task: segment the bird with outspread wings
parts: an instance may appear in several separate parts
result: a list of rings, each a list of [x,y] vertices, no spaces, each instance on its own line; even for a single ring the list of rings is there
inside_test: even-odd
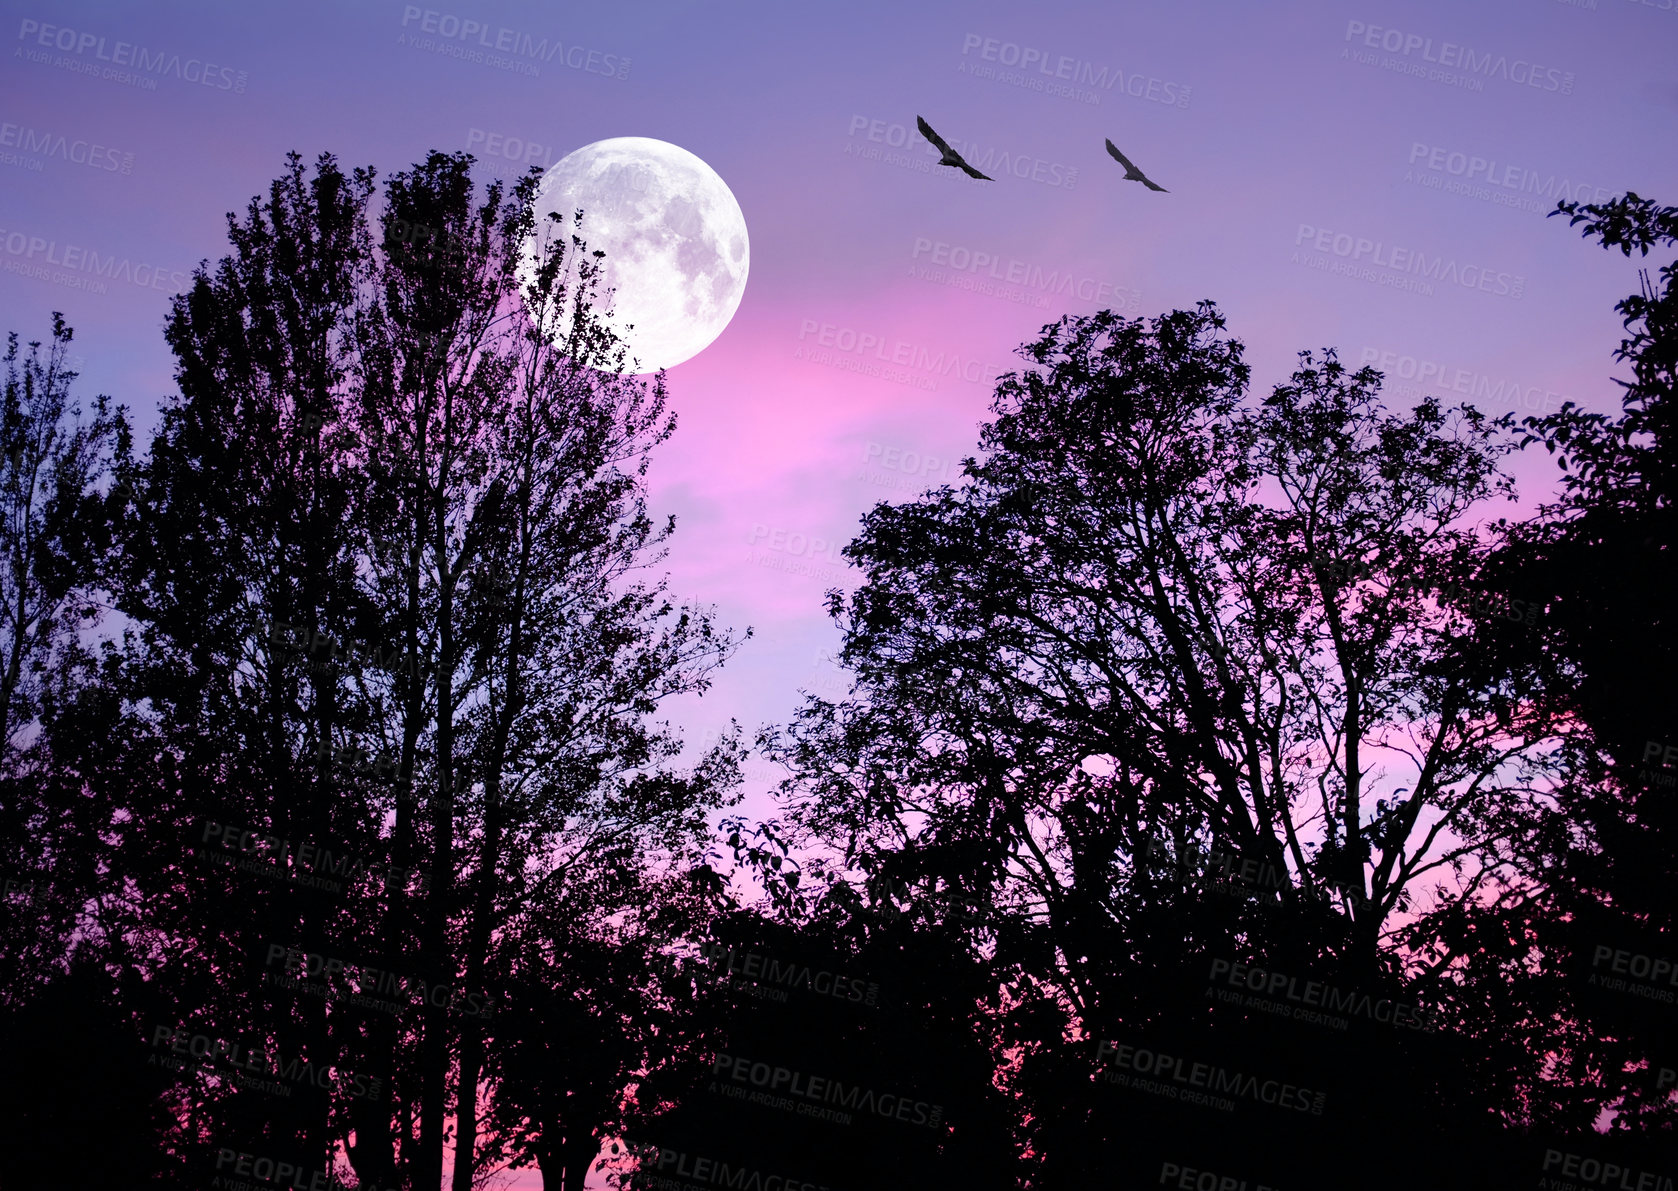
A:
[[[1151,190],[1162,192],[1167,192],[1165,188],[1148,179],[1113,143],[1109,138],[1105,141],[1107,150],[1111,156],[1124,166],[1126,171],[1125,180],[1134,180],[1142,183]]]
[[[971,166],[936,133],[922,117],[917,116],[917,124],[920,131],[942,154],[942,160],[937,164],[959,168],[975,179],[986,180],[994,180]]]

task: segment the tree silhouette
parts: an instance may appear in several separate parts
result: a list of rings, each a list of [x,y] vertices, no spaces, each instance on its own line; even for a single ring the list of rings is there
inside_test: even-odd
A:
[[[0,412],[0,872],[5,892],[0,944],[5,976],[0,979],[0,1006],[14,1009],[30,999],[55,972],[64,972],[78,913],[94,889],[93,866],[80,857],[78,844],[96,820],[55,784],[50,751],[39,738],[43,722],[84,678],[93,658],[78,642],[78,633],[100,621],[102,497],[93,488],[109,468],[120,416],[101,395],[88,422],[69,392],[77,375],[66,362],[74,331],[55,312],[48,344],[32,340],[23,354],[15,332],[8,337],[3,408]]]
[[[1528,520],[1501,526],[1504,541],[1487,566],[1488,585],[1543,601],[1543,612],[1531,632],[1490,636],[1479,649],[1486,666],[1519,677],[1530,693],[1573,725],[1565,740],[1566,779],[1557,786],[1553,815],[1529,863],[1558,874],[1555,911],[1526,929],[1522,943],[1546,955],[1547,986],[1533,990],[1558,1067],[1582,1114],[1613,1113],[1615,1131],[1671,1132],[1678,1123],[1672,1083],[1661,1084],[1660,1071],[1678,1069],[1678,1021],[1669,1005],[1602,988],[1601,979],[1618,979],[1597,948],[1674,958],[1678,928],[1671,891],[1678,876],[1678,810],[1666,747],[1677,741],[1678,703],[1669,676],[1678,656],[1671,597],[1678,561],[1678,437],[1674,425],[1678,355],[1678,266],[1668,262],[1655,282],[1641,269],[1639,291],[1616,305],[1627,331],[1613,358],[1630,368],[1617,418],[1566,404],[1558,413],[1524,420],[1527,444],[1542,444],[1561,467],[1561,495]],[[1604,247],[1628,256],[1678,244],[1678,211],[1629,193],[1607,204],[1560,203],[1557,210]]]
[[[1406,414],[1387,414],[1377,398],[1379,375],[1302,352],[1299,369],[1262,404],[1245,400],[1248,371],[1213,305],[1142,322],[1105,313],[1061,320],[1020,352],[1032,367],[1003,378],[965,482],[870,511],[847,553],[869,576],[854,596],[829,595],[858,694],[837,704],[813,697],[770,746],[794,773],[783,788],[790,846],[831,848],[821,875],[885,874],[938,917],[954,903],[978,909],[962,933],[992,961],[1013,1005],[1022,1084],[1038,1087],[1025,1140],[1039,1155],[1067,1118],[1052,1100],[1087,1095],[1091,1055],[1068,1067],[1064,1046],[1111,1029],[1267,1028],[1262,1015],[1204,1001],[1208,963],[1221,957],[1428,1005],[1462,1028],[1483,1016],[1485,991],[1462,986],[1452,913],[1460,905],[1537,903],[1546,877],[1519,864],[1539,827],[1556,726],[1517,689],[1456,664],[1460,645],[1485,613],[1459,597],[1487,551],[1472,519],[1511,483],[1498,461],[1515,446],[1477,411],[1424,401]],[[1513,1117],[1542,1062],[1457,1082],[1414,1057],[1445,1048],[1406,1042],[1404,1065],[1448,1104],[1417,1105],[1408,1080],[1325,1059],[1319,1076],[1388,1113],[1460,1117],[1465,1094]],[[1470,1049],[1456,1045],[1454,1071],[1468,1071]]]
[[[558,911],[577,915],[568,938],[581,956],[647,893],[646,873],[699,855],[709,835],[706,818],[738,780],[739,744],[727,737],[690,766],[658,707],[672,696],[701,692],[737,644],[704,610],[681,608],[636,572],[658,563],[674,520],[655,525],[644,506],[647,456],[675,430],[662,386],[618,374],[623,355],[592,307],[599,260],[580,240],[581,218],[538,230],[531,210],[535,179],[476,191],[466,155],[435,155],[384,183],[384,213],[372,215],[375,175],[322,157],[311,173],[294,153],[283,176],[227,225],[232,251],[175,300],[167,330],[179,387],[144,458],[120,441],[109,568],[119,607],[133,624],[100,671],[64,700],[53,756],[59,799],[91,790],[111,815],[103,869],[116,896],[100,926],[104,959],[118,970],[124,1023],[154,1062],[159,1028],[216,1044],[218,1057],[184,1067],[167,1089],[172,1131],[156,1147],[194,1178],[208,1179],[222,1150],[250,1151],[326,1171],[341,1151],[364,1186],[439,1187],[451,1138],[456,1187],[472,1187],[510,1148],[485,1094],[499,1082],[497,1033],[535,922]],[[232,1051],[269,1058],[284,1095],[241,1086],[224,1058]],[[521,272],[532,234],[540,241],[534,272]]]
[[[714,918],[698,954],[680,968],[695,995],[694,1011],[684,1014],[680,1047],[637,1088],[637,1111],[624,1122],[636,1161],[626,1177],[671,1173],[656,1164],[667,1154],[680,1153],[829,1187],[868,1186],[895,1179],[1000,1188],[1016,1186],[1021,1167],[1012,1149],[1013,1107],[993,1081],[996,990],[987,968],[966,955],[957,939],[915,928],[908,919],[870,922],[826,906],[794,923],[745,908]],[[748,1095],[763,1091],[770,1066],[784,1073],[766,1090],[771,1104],[754,1103]],[[750,1072],[717,1067],[724,1057],[749,1059]],[[833,1121],[799,1110],[835,1108],[850,1119]],[[642,1146],[662,1152],[650,1160]]]
[[[109,544],[106,497],[97,492],[118,445],[121,413],[100,396],[87,420],[70,392],[78,375],[66,363],[74,332],[55,311],[48,341],[32,340],[25,354],[15,333],[8,337],[3,412],[0,416],[0,950],[0,1048],[12,1073],[0,1104],[0,1147],[7,1156],[0,1186],[21,1188],[52,1186],[63,1152],[74,1152],[91,1132],[106,1142],[86,1163],[90,1176],[135,1183],[165,1168],[153,1144],[163,1120],[157,1074],[133,1068],[136,1037],[117,1010],[116,982],[99,965],[101,920],[109,893],[99,841],[113,823],[109,809],[90,797],[76,769],[60,761],[59,741],[87,726],[85,690],[97,681],[98,661],[78,637],[100,623],[105,597],[101,560]]]
[[[746,751],[737,725],[691,761],[660,707],[706,689],[738,638],[640,573],[660,563],[675,525],[648,512],[648,459],[676,430],[662,374],[642,382],[597,311],[602,256],[585,245],[586,212],[536,223],[537,174],[479,188],[468,156],[437,153],[390,178],[299,158],[227,225],[229,252],[175,300],[165,329],[178,384],[145,451],[104,397],[86,423],[71,400],[61,317],[47,346],[10,339],[0,445],[0,1048],[38,1077],[3,1094],[0,1188],[47,1186],[57,1153],[99,1134],[91,1172],[123,1185],[204,1186],[243,1152],[372,1188],[441,1188],[472,1191],[527,1165],[564,1191],[599,1173],[636,1187],[689,1163],[838,1190],[894,1182],[986,1188],[1164,1185],[1172,1168],[1276,1187],[1418,1186],[1414,1154],[1450,1155],[1428,1186],[1531,1185],[1560,1151],[1661,1173],[1678,1113],[1678,1038],[1672,1006],[1603,977],[1676,957],[1672,572],[1678,264],[1623,302],[1623,413],[1496,419],[1428,397],[1398,413],[1381,404],[1379,374],[1312,351],[1262,400],[1215,304],[1130,321],[1107,311],[1048,324],[1002,381],[962,480],[870,511],[846,553],[867,575],[855,594],[827,593],[855,689],[758,736],[788,773],[773,820],[729,816]],[[1678,212],[1635,196],[1557,210],[1625,255],[1678,244]],[[1511,451],[1541,442],[1563,466],[1561,497],[1526,521],[1490,520]],[[1143,1052],[1224,1081],[1221,1108],[1149,1086]],[[79,640],[108,600],[127,620],[97,649]]]

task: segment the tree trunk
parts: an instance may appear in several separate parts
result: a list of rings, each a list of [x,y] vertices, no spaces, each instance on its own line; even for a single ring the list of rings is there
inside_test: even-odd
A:
[[[564,1146],[561,1191],[583,1191],[588,1172],[600,1149],[598,1136],[591,1130],[574,1142],[569,1142]]]
[[[421,941],[427,960],[424,967],[431,984],[453,981],[447,950],[447,914],[454,883],[453,731],[454,669],[453,638],[449,621],[452,611],[446,562],[446,537],[440,510],[437,524],[439,571],[444,575],[439,612],[439,647],[437,665],[437,783],[432,810],[432,876]],[[414,1185],[427,1191],[442,1187],[442,1175],[449,1026],[446,1009],[433,1005],[428,995],[422,1016],[420,1159]]]
[[[507,678],[503,705],[482,764],[486,806],[468,933],[463,992],[485,991],[485,977],[499,884],[499,860],[506,816],[500,794],[512,725],[524,708],[524,685],[521,678],[525,636],[523,616],[531,525],[529,515],[531,454],[527,449],[521,463],[525,473],[520,486],[521,554],[511,599],[505,605],[511,617],[505,661]],[[484,1055],[482,1018],[467,1021],[461,1044],[457,1098],[457,1145],[452,1191],[472,1191],[473,1159],[478,1128],[478,1086]]]

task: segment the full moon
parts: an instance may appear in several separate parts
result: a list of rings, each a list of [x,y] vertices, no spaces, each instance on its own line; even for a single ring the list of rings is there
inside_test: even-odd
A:
[[[537,231],[525,247],[529,262],[554,231],[549,212],[558,212],[569,236],[573,211],[583,209],[581,234],[589,250],[604,250],[601,296],[614,312],[607,323],[629,347],[625,372],[649,372],[683,363],[712,343],[729,324],[743,297],[749,261],[747,228],[741,208],[724,181],[701,158],[673,144],[645,137],[619,137],[586,144],[554,164],[543,177],[536,196]],[[557,345],[566,329],[555,325],[551,332]]]

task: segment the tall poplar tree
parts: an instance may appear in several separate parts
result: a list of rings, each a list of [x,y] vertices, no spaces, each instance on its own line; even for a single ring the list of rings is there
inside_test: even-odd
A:
[[[166,1024],[263,1045],[295,1070],[331,1071],[315,1088],[272,1104],[205,1071],[182,1077],[176,1148],[201,1170],[219,1146],[255,1150],[317,1170],[341,1147],[366,1185],[440,1188],[451,1136],[456,1187],[468,1187],[503,1148],[485,1104],[499,1078],[492,1044],[532,911],[589,904],[570,927],[581,946],[634,903],[638,880],[611,883],[612,873],[691,860],[738,772],[731,741],[684,768],[679,737],[657,715],[670,696],[702,692],[737,643],[702,610],[674,607],[653,569],[675,524],[646,512],[649,454],[675,430],[661,377],[646,382],[620,372],[623,352],[593,308],[598,266],[574,219],[539,228],[532,213],[535,180],[478,188],[467,156],[436,154],[385,182],[379,211],[373,171],[344,172],[326,155],[310,173],[294,153],[284,176],[227,225],[232,252],[175,302],[168,330],[179,386],[146,457],[119,464],[131,490],[118,559],[123,610],[132,620],[122,682],[139,738],[123,800],[133,808],[119,850],[136,886],[125,929],[152,942],[140,961]],[[276,863],[258,874],[220,862],[229,841]],[[392,1012],[351,1000],[371,970],[388,974],[370,995],[396,1003]],[[313,887],[326,851],[338,892]],[[313,988],[284,982],[299,964]]]

